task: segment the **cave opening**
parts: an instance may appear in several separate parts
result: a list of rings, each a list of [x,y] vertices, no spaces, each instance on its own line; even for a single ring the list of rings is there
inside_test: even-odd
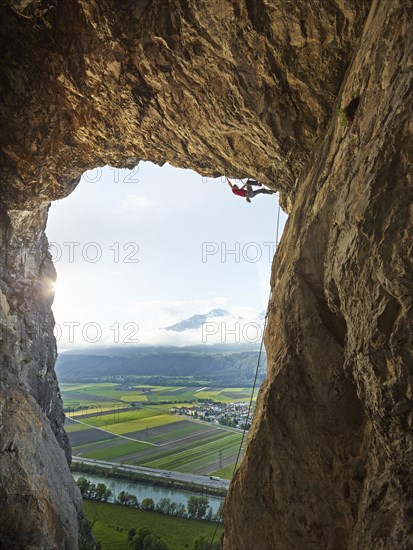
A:
[[[233,309],[234,316],[252,321],[263,313],[267,305],[271,264],[276,247],[276,230],[278,210],[278,195],[271,197],[256,197],[251,205],[242,198],[232,195],[224,177],[214,179],[203,177],[192,171],[143,162],[131,170],[114,169],[108,166],[86,172],[74,191],[65,199],[53,202],[49,211],[46,234],[49,240],[49,249],[57,272],[56,291],[53,308],[58,327],[55,332],[61,352],[72,346],[79,348],[89,344],[106,345],[121,343],[121,335],[109,328],[113,323],[124,324],[131,321],[139,327],[139,337],[129,342],[157,345],[160,336],[154,332],[192,314],[205,313],[211,308]],[[244,338],[241,334],[219,333],[205,342],[196,335],[193,340],[182,338],[176,333],[162,343],[175,345],[252,342],[252,336]],[[86,323],[102,324],[96,335],[82,334],[82,328]],[[282,233],[287,216],[281,211],[279,222],[279,237]],[[138,308],[143,303],[146,309]]]
[[[59,354],[56,366],[66,417],[65,425],[72,448],[76,471],[103,463],[154,466],[170,475],[174,455],[181,450],[176,442],[193,434],[186,448],[205,455],[194,465],[184,461],[177,469],[201,476],[227,475],[233,469],[241,435],[227,437],[227,431],[208,449],[211,420],[218,435],[222,422],[208,417],[208,428],[193,433],[194,425],[186,418],[181,426],[181,413],[172,420],[177,426],[175,438],[171,429],[171,410],[181,407],[178,395],[184,393],[188,402],[214,401],[240,404],[236,428],[241,429],[252,381],[221,375],[220,379],[198,375],[197,361],[180,371],[173,362],[170,377],[160,364],[151,367],[151,372],[130,366],[156,350],[158,361],[165,360],[165,354],[199,354],[201,364],[204,354],[233,354],[236,361],[251,353],[250,371],[261,342],[273,255],[287,217],[278,207],[278,195],[254,198],[251,204],[231,193],[225,178],[205,178],[192,171],[143,162],[130,171],[107,166],[86,172],[69,197],[51,204],[46,232],[57,275],[53,308],[56,322],[55,331]],[[171,450],[167,460],[160,460],[155,451],[150,461],[146,457],[148,447],[159,443]],[[211,511],[218,513],[219,500],[210,497]],[[113,497],[119,490],[117,482],[111,482]],[[264,364],[261,369],[262,381],[265,371]],[[145,416],[148,408],[154,414]],[[166,387],[163,394],[157,387]]]

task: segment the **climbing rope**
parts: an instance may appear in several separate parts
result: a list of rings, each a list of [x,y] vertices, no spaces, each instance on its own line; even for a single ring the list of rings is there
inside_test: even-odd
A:
[[[264,335],[266,330],[267,322],[271,306],[272,289],[270,288],[263,328],[260,347],[254,379],[247,415],[245,422],[241,440],[234,466],[232,478],[234,476],[237,469],[242,450],[243,445],[251,412],[254,395],[261,359],[264,340]],[[209,550],[211,550],[219,525],[223,517],[223,508],[222,508],[214,530],[212,538],[209,545]],[[276,230],[276,252],[279,244],[279,231],[280,209],[280,205],[278,201],[278,208]],[[224,503],[227,497],[223,501]]]
[[[272,292],[270,291],[267,308],[264,323],[261,340],[260,349],[257,362],[252,390],[246,419],[245,420],[244,427],[238,451],[236,460],[234,466],[232,478],[234,476],[237,469],[242,450],[243,445],[247,429],[247,426],[250,418],[253,400],[261,359],[263,347],[264,338],[270,307],[271,296]],[[219,525],[223,517],[223,508],[221,508],[220,514],[216,524],[212,538],[209,546],[209,550],[211,550]],[[226,496],[225,498],[223,502],[225,502]]]

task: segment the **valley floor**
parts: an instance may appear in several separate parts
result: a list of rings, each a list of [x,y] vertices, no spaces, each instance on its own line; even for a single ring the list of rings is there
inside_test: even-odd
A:
[[[98,502],[84,501],[84,508],[87,518],[93,525],[92,531],[97,541],[101,542],[103,550],[129,550],[128,531],[134,527],[137,531],[142,527],[148,528],[154,535],[158,535],[168,544],[169,550],[191,550],[193,546],[193,541],[202,535],[210,542],[216,527],[215,523],[170,517],[157,513],[138,510],[118,505]],[[219,541],[224,528],[219,525],[215,541]]]

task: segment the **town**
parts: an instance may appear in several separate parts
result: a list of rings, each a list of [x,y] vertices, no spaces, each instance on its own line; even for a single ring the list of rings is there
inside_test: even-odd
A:
[[[240,429],[244,429],[248,414],[249,402],[235,403],[227,403],[206,401],[190,407],[186,406],[173,406],[169,411],[173,414],[190,416],[197,419],[214,424],[218,424]],[[252,402],[251,409],[246,429],[250,428],[255,408],[255,402]]]

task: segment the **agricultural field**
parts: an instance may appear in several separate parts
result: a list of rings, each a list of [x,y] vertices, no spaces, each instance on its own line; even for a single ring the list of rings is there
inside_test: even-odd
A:
[[[197,521],[172,517],[152,512],[143,511],[112,504],[88,501],[84,501],[84,510],[89,521],[94,522],[92,530],[96,540],[100,542],[104,550],[129,550],[129,544],[127,538],[129,529],[134,528],[138,530],[142,527],[146,527],[155,535],[159,535],[168,545],[171,550],[180,550],[192,548],[194,539],[204,536],[207,540],[211,540],[216,524],[204,521]],[[219,541],[224,528],[219,526],[215,540]]]
[[[251,395],[251,388],[230,388],[181,386],[183,387],[169,386],[123,385],[116,383],[106,382],[98,384],[61,384],[61,394],[67,411],[72,415],[84,414],[83,408],[96,412],[121,408],[132,404],[155,404],[160,402],[177,403],[183,403],[189,401],[210,399],[214,401],[226,403],[248,401]]]
[[[65,428],[68,434],[74,456],[197,474],[217,476],[230,479],[242,436],[241,430],[213,423],[204,422],[190,416],[171,414],[171,406],[192,406],[196,399],[203,400],[207,399],[229,403],[249,400],[251,388],[215,388],[156,386],[141,386],[119,392],[119,384],[112,383],[93,384],[61,385],[65,408],[70,402],[86,408],[68,412]]]
[[[119,422],[112,424],[101,423],[104,417],[88,418],[87,422],[93,422],[104,427],[96,427],[73,420],[67,421],[66,427],[72,447],[72,452],[76,456],[169,470],[208,475],[219,468],[234,463],[241,439],[241,433],[237,430],[213,426],[174,415],[167,415],[152,411],[153,416],[143,416],[139,418],[127,417],[127,413],[120,413]],[[150,411],[135,411],[139,413]]]

